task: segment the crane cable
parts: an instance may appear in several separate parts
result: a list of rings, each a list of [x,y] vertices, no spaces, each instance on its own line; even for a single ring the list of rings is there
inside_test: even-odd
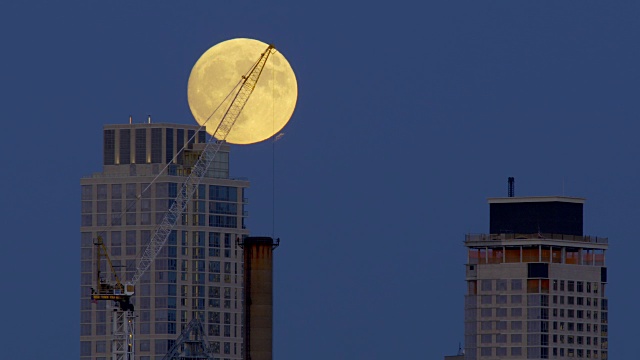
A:
[[[251,72],[255,66],[260,60],[258,60],[241,78],[231,91],[228,94],[212,112],[198,129],[176,153],[173,157],[152,180],[136,197],[136,198],[130,201],[124,211],[120,212],[116,218],[111,217],[110,227],[114,226],[113,220],[121,221],[124,216],[132,211],[132,210],[141,199],[143,194],[144,194],[150,189],[152,185],[156,183],[160,176],[164,174],[170,165],[177,161],[178,155],[182,153],[192,141],[194,141],[195,137],[206,125],[227,100],[231,97],[242,84],[244,80]],[[140,250],[137,253],[135,258],[137,262],[140,258],[142,252],[145,246],[141,246]],[[107,230],[105,229],[97,233],[97,237],[102,237],[106,234]],[[215,141],[213,135],[209,141]],[[117,274],[111,274],[117,278]]]
[[[276,218],[275,211],[276,213],[275,200],[275,187],[276,189],[275,180],[275,144],[277,140],[277,136],[275,134],[275,74],[273,62],[271,63],[272,75],[272,133],[274,137],[272,141],[272,238],[275,238],[275,224]]]

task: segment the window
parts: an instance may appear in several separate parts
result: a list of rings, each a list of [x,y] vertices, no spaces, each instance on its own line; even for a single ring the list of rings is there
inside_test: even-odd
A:
[[[82,215],[81,218],[81,226],[92,226],[92,215]]]
[[[80,346],[80,355],[83,356],[90,356],[92,355],[91,350],[91,341],[81,341]]]
[[[150,341],[148,340],[141,340],[140,343],[140,351],[145,352],[151,351],[150,350]]]
[[[139,164],[143,164],[147,163],[146,152],[146,129],[142,128],[143,129],[135,129],[135,163]]]
[[[481,290],[484,291],[492,291],[493,289],[492,284],[492,280],[481,280]]]
[[[82,336],[87,335],[87,336],[91,335],[91,324],[81,324],[80,333]]]
[[[232,187],[213,185],[209,185],[209,200],[227,201],[232,202],[237,202],[238,199],[237,194],[237,187]]]
[[[568,281],[567,286],[567,290],[570,292],[574,292],[575,290],[575,282],[573,281]]]
[[[114,165],[115,161],[115,129],[109,129],[104,131],[104,165]]]
[[[130,164],[130,129],[119,129],[120,140],[119,159],[120,164]]]
[[[522,290],[522,280],[520,279],[512,279],[511,282],[511,290]]]
[[[484,308],[482,309],[481,310],[481,317],[491,317],[492,315],[492,309],[490,308]]]
[[[579,293],[583,293],[584,291],[584,282],[582,281],[578,281],[577,284],[577,292]]]
[[[506,291],[507,289],[507,280],[501,279],[497,280],[496,281],[496,290],[499,291]]]
[[[492,295],[482,295],[481,298],[481,304],[492,304]]]
[[[206,143],[206,131],[202,130],[200,130],[199,132],[198,130],[196,142],[199,143]]]
[[[511,303],[514,304],[521,304],[522,302],[522,295],[511,295]]]
[[[511,342],[514,343],[522,343],[522,334],[511,334]]]

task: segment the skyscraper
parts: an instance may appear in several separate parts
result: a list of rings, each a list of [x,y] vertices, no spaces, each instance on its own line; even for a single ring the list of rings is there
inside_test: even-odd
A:
[[[235,240],[248,234],[244,221],[246,216],[244,191],[249,185],[247,180],[229,178],[229,147],[224,144],[218,153],[185,212],[174,228],[161,252],[137,285],[132,301],[137,315],[135,350],[137,359],[146,360],[162,359],[186,325],[196,316],[201,319],[215,356],[221,359],[242,359],[242,269],[243,253]],[[108,301],[91,302],[90,296],[97,277],[94,240],[101,235],[110,254],[115,271],[123,282],[132,277],[139,257],[205,146],[207,134],[196,126],[148,123],[144,124],[108,125],[104,127],[103,171],[81,178],[81,240],[80,359],[110,359],[110,317]],[[111,280],[105,261],[100,264],[104,279]]]
[[[583,235],[583,211],[584,199],[572,197],[508,197],[489,199],[490,211],[490,234],[468,234],[464,242],[469,254],[466,269],[467,293],[465,301],[465,356],[466,360],[487,359],[568,359],[579,358],[608,359],[608,303],[606,295],[607,273],[605,254],[608,247],[608,238]]]

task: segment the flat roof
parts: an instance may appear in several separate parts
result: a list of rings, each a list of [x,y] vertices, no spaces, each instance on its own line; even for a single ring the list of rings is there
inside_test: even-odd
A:
[[[508,197],[492,198],[488,198],[488,204],[507,203],[515,203],[548,202],[554,202],[575,203],[584,204],[586,200],[585,198],[572,197],[564,196],[532,196],[528,197]]]

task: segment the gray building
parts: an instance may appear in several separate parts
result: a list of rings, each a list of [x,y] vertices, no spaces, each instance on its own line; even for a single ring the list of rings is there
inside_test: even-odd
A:
[[[199,186],[186,212],[178,222],[155,261],[136,286],[136,293],[132,298],[136,313],[135,338],[136,359],[147,360],[162,359],[186,325],[196,316],[201,319],[212,348],[219,359],[242,359],[242,267],[243,255],[235,240],[249,234],[244,222],[247,213],[244,208],[247,202],[244,193],[249,184],[246,180],[229,178],[229,147],[224,144]],[[97,277],[94,240],[99,236],[103,238],[119,277],[124,283],[134,275],[138,258],[159,224],[205,145],[208,136],[195,125],[147,124],[108,125],[104,127],[103,171],[82,178],[81,183],[80,336],[80,354],[82,360],[110,358],[110,305],[108,301],[92,302],[90,296]],[[106,261],[101,264],[101,272],[108,281]]]
[[[584,199],[571,197],[510,197],[489,199],[490,211],[490,234],[468,234],[464,241],[469,254],[466,268],[467,292],[465,302],[465,360],[485,359],[608,359],[608,303],[606,295],[607,273],[605,257],[609,239],[583,235],[583,211]]]

